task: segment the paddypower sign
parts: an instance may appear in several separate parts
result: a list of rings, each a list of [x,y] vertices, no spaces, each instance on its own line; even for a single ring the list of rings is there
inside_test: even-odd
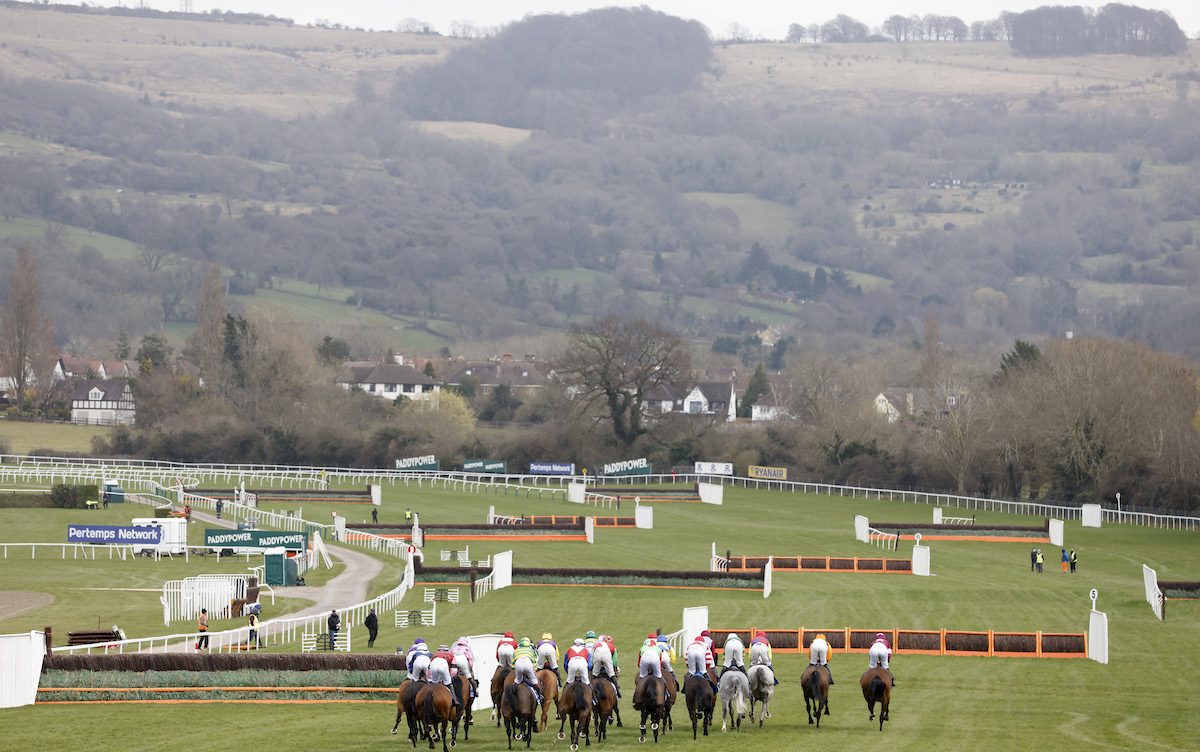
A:
[[[162,542],[162,527],[148,527],[85,525],[68,525],[68,543],[130,544],[135,543],[156,544]]]
[[[747,474],[749,478],[758,479],[787,481],[787,468],[749,465]]]
[[[506,473],[506,461],[475,460],[464,461],[463,472],[492,473],[502,474]]]
[[[422,456],[405,458],[399,458],[395,460],[395,469],[400,470],[440,470],[440,465],[435,455],[426,455]]]
[[[604,464],[602,467],[602,474],[607,475],[631,475],[650,474],[652,471],[652,467],[647,458],[638,458],[640,459],[627,460]]]
[[[303,550],[307,548],[307,534],[302,532],[287,532],[252,530],[233,531],[224,529],[205,529],[204,546],[211,548],[283,548],[291,550]]]

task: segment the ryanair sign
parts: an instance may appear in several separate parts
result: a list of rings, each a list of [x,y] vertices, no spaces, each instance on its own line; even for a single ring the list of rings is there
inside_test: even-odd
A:
[[[435,455],[426,455],[417,457],[403,458],[399,458],[395,460],[395,469],[400,470],[440,470],[440,465]]]
[[[787,468],[757,466],[751,465],[748,469],[748,477],[754,479],[759,479],[787,481]]]
[[[602,475],[629,475],[650,474],[652,471],[652,467],[647,458],[638,458],[640,459],[627,460],[610,463],[605,463],[602,468]]]

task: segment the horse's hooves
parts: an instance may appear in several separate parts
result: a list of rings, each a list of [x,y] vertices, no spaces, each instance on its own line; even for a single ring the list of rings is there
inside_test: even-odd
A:
[[[391,731],[392,735],[396,735],[398,730],[394,729]]]
[[[573,752],[577,750],[578,750],[578,744],[572,744],[570,747],[570,748]]]
[[[814,720],[810,717],[808,721],[808,722],[810,725],[814,724]]]
[[[765,718],[770,719],[772,716],[773,715],[769,712],[768,711],[765,715]]]
[[[561,740],[565,739],[565,735],[562,731],[558,732],[557,737],[560,741]]]
[[[456,742],[455,740],[451,740],[449,744],[450,747],[452,748],[456,747]]]
[[[660,725],[656,722],[652,722],[651,724],[651,728],[653,731],[657,731]]]
[[[521,741],[522,739],[522,734],[519,732],[513,734],[515,740],[517,741]]]
[[[640,742],[638,743],[644,743],[646,739],[645,738],[644,736],[640,736],[638,741]]]

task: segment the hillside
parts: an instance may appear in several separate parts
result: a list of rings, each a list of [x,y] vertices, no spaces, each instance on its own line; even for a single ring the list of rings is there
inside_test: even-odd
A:
[[[574,321],[615,310],[665,319],[704,349],[717,335],[751,335],[766,323],[855,340],[914,340],[927,311],[938,313],[946,341],[996,351],[1018,337],[1062,336],[1066,331],[1138,338],[1195,357],[1200,347],[1194,328],[1200,268],[1195,82],[1197,42],[1187,56],[1016,58],[1003,43],[696,45],[688,24],[656,13],[611,10],[544,23],[531,20],[479,43],[424,35],[309,28],[258,18],[135,17],[0,6],[0,161],[8,179],[0,197],[0,232],[7,260],[19,239],[35,239],[51,293],[43,295],[63,341],[104,343],[124,331],[188,330],[205,264],[217,258],[246,307],[297,320],[313,336],[354,332],[356,354],[444,347],[486,352],[540,341]],[[606,71],[617,58],[660,73],[654,84],[637,88]],[[313,309],[279,287],[282,279],[309,285],[345,313]],[[601,41],[608,27],[645,33],[646,40],[622,37],[638,53]],[[576,53],[560,56],[545,34],[575,39]],[[108,276],[102,287],[80,257]],[[385,318],[364,325],[362,308]]]

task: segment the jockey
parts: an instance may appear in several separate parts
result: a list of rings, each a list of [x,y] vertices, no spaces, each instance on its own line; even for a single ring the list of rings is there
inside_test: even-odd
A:
[[[640,648],[638,657],[639,667],[639,680],[648,675],[652,675],[658,678],[662,679],[662,670],[661,651],[655,634],[651,633]]]
[[[461,699],[451,686],[451,672],[450,665],[455,656],[445,644],[439,646],[438,651],[431,660],[429,664],[429,676],[431,682],[440,683],[450,688],[454,707],[458,709],[462,707]]]
[[[889,660],[891,653],[891,649],[890,644],[884,634],[878,633],[870,648],[869,653],[869,668],[881,667],[887,670],[892,679],[892,685],[895,686],[895,680],[889,666]]]
[[[657,637],[658,647],[659,645],[662,664],[663,669],[674,677],[673,663],[676,658],[675,653],[670,643],[670,639],[666,636],[660,633]],[[677,686],[681,686],[677,680],[676,682]]]
[[[513,663],[514,653],[517,647],[517,643],[513,636],[513,632],[506,632],[503,638],[500,639],[497,647],[496,656],[498,663],[502,666],[506,666],[511,667]]]
[[[764,631],[758,631],[750,645],[751,665],[759,664],[765,665],[774,673],[771,657],[771,647],[769,641]],[[773,683],[778,686],[778,679],[776,676]]]
[[[734,633],[730,633],[725,641],[724,650],[723,669],[722,674],[731,669],[741,670],[745,674],[744,651],[744,645],[738,636]]]
[[[617,671],[615,657],[615,649],[610,637],[603,635],[595,641],[592,651],[592,677],[599,677],[603,676],[611,680],[620,698],[620,691],[617,681]]]
[[[545,668],[553,670],[560,684],[562,683],[562,677],[559,671],[559,653],[556,643],[553,639],[551,633],[548,632],[543,634],[541,639],[536,645],[537,663],[538,669]]]
[[[584,638],[584,643],[590,654],[593,651],[597,638],[595,631],[588,631]]]
[[[576,638],[566,653],[566,659],[567,675],[566,684],[578,679],[589,685],[589,656],[587,648],[582,638]]]
[[[810,644],[810,665],[815,665],[824,666],[829,674],[831,686],[835,683],[832,676],[831,670],[828,664],[828,656],[830,651],[830,647],[824,634],[820,632],[813,640]]]
[[[708,680],[716,691],[717,685],[707,674],[708,668],[713,665],[706,640],[703,636],[698,636],[685,648],[685,661],[688,674],[702,677]]]
[[[475,653],[466,636],[461,636],[450,649],[454,657],[453,665],[458,669],[458,673],[463,675],[474,687],[475,683],[473,670],[475,661]]]
[[[538,681],[534,667],[537,656],[536,650],[528,637],[522,637],[514,653],[513,671],[516,683],[524,682],[535,690],[535,697],[540,705],[541,699],[541,687]]]
[[[418,681],[427,681],[427,672],[432,656],[423,640],[418,637],[409,649],[407,657],[408,679]]]
[[[710,668],[715,667],[715,643],[707,629],[701,632],[701,636],[704,640],[709,654],[707,660],[707,666]]]

